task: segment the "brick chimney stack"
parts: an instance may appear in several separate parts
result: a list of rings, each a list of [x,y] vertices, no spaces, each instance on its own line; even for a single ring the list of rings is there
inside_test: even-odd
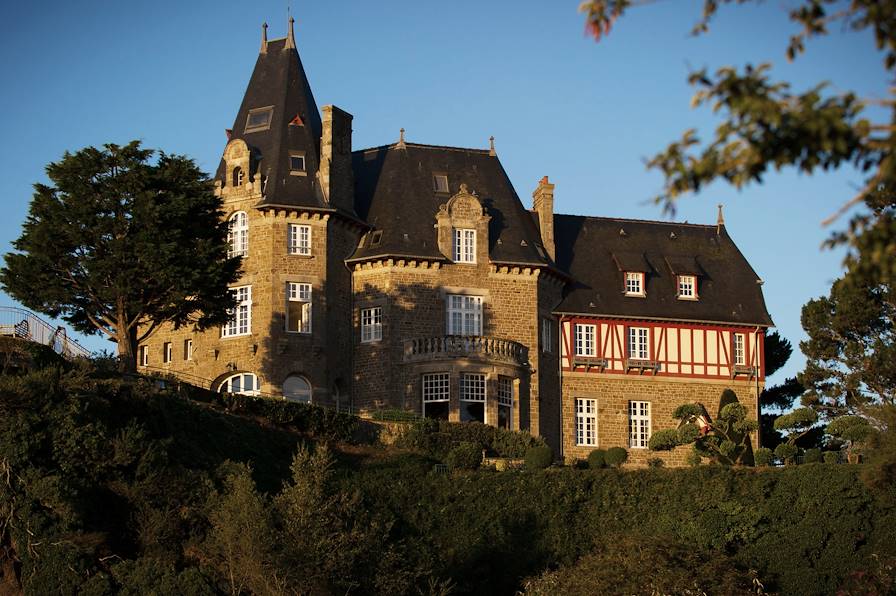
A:
[[[354,188],[351,158],[352,144],[352,115],[332,105],[327,105],[322,108],[323,114],[321,144],[321,157],[319,170],[321,186],[330,205],[354,213],[353,186]]]
[[[539,225],[541,235],[542,243],[551,260],[555,260],[554,221],[553,222],[554,184],[550,183],[547,176],[543,176],[533,194],[533,211],[538,215]]]

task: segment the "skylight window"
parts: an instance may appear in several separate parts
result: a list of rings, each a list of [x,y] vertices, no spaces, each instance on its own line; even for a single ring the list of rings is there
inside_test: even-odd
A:
[[[269,129],[271,123],[273,111],[273,106],[269,106],[267,107],[253,109],[249,111],[245,128],[245,132],[247,133],[265,130]]]
[[[434,174],[433,179],[434,191],[440,193],[449,193],[448,180],[447,175],[441,174]]]

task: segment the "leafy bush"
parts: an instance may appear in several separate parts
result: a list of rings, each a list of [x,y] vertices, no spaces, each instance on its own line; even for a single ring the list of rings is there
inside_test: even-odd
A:
[[[651,457],[653,458],[648,458],[646,463],[649,468],[661,468],[665,466],[665,462],[662,458],[656,457]]]
[[[792,464],[798,452],[798,448],[794,445],[783,443],[776,446],[774,454],[786,464]]]
[[[218,403],[228,411],[246,416],[260,417],[271,422],[320,439],[350,442],[359,426],[358,418],[349,414],[326,409],[319,406],[263,397],[259,397],[231,394],[218,394]]]
[[[703,456],[701,452],[695,446],[688,455],[686,459],[686,463],[691,466],[694,467],[700,466],[702,463]]]
[[[754,454],[754,459],[756,467],[757,466],[763,467],[771,465],[773,458],[773,453],[771,449],[765,447],[761,447],[756,450]]]
[[[551,466],[553,462],[553,453],[550,447],[546,446],[535,446],[528,449],[525,454],[525,464],[526,468],[532,470],[545,469]]]
[[[546,445],[542,439],[533,437],[524,431],[512,431],[474,422],[458,423],[425,419],[409,426],[396,442],[396,446],[419,450],[437,459],[444,460],[452,449],[461,443],[465,442],[477,445],[479,449],[500,457],[522,458],[530,447]]]
[[[677,429],[663,429],[657,431],[652,434],[649,440],[648,446],[650,450],[670,450],[679,445],[679,435]]]
[[[604,468],[606,464],[605,459],[606,451],[602,449],[595,449],[590,452],[587,458],[588,466],[592,469],[597,469]]]
[[[606,464],[613,467],[619,467],[628,460],[628,453],[623,447],[612,447],[607,450],[605,458]]]
[[[822,461],[822,456],[820,448],[809,448],[804,453],[803,462],[807,464],[810,463],[818,463]]]
[[[823,451],[823,459],[824,463],[829,464],[835,464],[839,463],[840,457],[839,452],[835,451]]]
[[[474,470],[480,467],[482,460],[482,452],[477,444],[469,442],[462,442],[451,450],[446,457],[446,464],[453,470]]]

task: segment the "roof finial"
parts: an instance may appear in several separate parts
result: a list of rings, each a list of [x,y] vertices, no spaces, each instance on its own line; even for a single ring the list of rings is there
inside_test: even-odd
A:
[[[489,155],[492,156],[496,156],[496,153],[494,141],[495,140],[494,136],[490,136],[489,140],[490,142],[490,146]]]
[[[404,135],[405,133],[405,129],[401,127],[400,132],[400,136],[399,141],[397,145],[397,148],[401,149],[405,149],[406,147]]]
[[[294,18],[290,15],[288,21],[288,28],[287,39],[285,44],[284,49],[295,49],[296,47],[293,27],[294,23]]]
[[[720,235],[721,229],[725,224],[724,220],[723,211],[723,204],[718,204],[717,232],[717,235]]]
[[[265,54],[267,53],[267,46],[268,42],[267,37],[267,31],[268,25],[265,21],[262,26],[262,39],[261,44],[260,53]]]

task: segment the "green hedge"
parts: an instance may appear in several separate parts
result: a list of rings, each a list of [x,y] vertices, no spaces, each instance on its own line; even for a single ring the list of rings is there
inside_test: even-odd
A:
[[[310,404],[304,404],[269,398],[229,394],[218,394],[216,403],[228,411],[245,416],[259,417],[275,424],[281,425],[316,438],[346,442],[350,442],[358,428],[359,422],[357,417],[346,413],[338,412]]]
[[[462,443],[471,443],[477,445],[479,450],[485,450],[490,455],[512,458],[523,458],[530,447],[546,445],[542,439],[534,437],[523,431],[511,431],[475,422],[458,423],[428,419],[424,419],[407,427],[396,443],[397,446],[419,450],[437,459],[444,460],[452,449]]]

